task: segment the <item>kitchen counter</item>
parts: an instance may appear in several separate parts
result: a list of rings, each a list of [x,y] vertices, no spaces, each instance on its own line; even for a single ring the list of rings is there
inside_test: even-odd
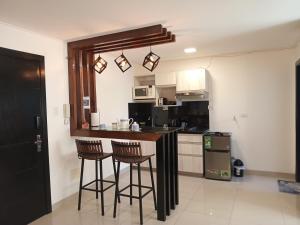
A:
[[[156,141],[161,138],[162,135],[180,131],[181,128],[173,127],[164,128],[158,127],[144,127],[139,130],[141,131],[133,131],[129,129],[114,129],[110,127],[104,128],[97,127],[93,127],[90,129],[81,129],[75,130],[72,134],[72,136],[96,137],[103,138],[127,139],[132,140]]]
[[[193,134],[202,134],[207,132],[209,130],[207,129],[199,129],[196,127],[191,127],[193,128],[180,129],[179,128],[178,133]]]
[[[103,129],[97,128],[85,129],[76,129],[71,132],[71,136],[91,137],[115,139],[137,140],[150,141],[156,142],[156,168],[157,180],[156,184],[157,188],[157,220],[166,221],[167,216],[171,214],[171,209],[174,210],[179,203],[178,178],[178,163],[177,134],[179,129],[170,127],[166,129],[155,127],[145,127],[138,131],[132,131],[129,129],[113,129],[110,127]]]

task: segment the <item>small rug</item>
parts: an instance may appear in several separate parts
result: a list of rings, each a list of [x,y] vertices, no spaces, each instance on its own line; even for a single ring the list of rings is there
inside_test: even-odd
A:
[[[281,192],[289,193],[294,194],[300,194],[300,183],[298,183],[290,181],[278,180],[279,190]]]

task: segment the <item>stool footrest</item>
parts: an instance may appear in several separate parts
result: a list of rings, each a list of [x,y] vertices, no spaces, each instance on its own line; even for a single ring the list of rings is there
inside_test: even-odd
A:
[[[127,194],[123,194],[122,192],[129,188],[131,186],[139,187],[139,185],[135,184],[130,185],[130,184],[120,190],[119,191],[117,194],[117,195],[127,197],[131,198],[130,197],[137,199],[139,199],[139,196],[135,196],[133,195],[131,196]],[[153,188],[149,186],[147,186],[141,185],[142,188],[149,189],[148,191],[141,196],[141,198],[143,198],[148,194],[153,191]]]
[[[84,185],[83,185],[81,189],[84,190],[97,192],[97,191],[96,189],[86,187],[96,182],[101,182],[101,179],[97,179],[96,181],[96,179],[92,181]],[[107,187],[102,190],[104,191],[103,192],[107,190],[115,185],[115,182],[114,181],[106,180],[102,180],[103,183],[108,183],[112,184]],[[102,193],[101,192],[103,191],[100,190],[98,190],[98,192]]]

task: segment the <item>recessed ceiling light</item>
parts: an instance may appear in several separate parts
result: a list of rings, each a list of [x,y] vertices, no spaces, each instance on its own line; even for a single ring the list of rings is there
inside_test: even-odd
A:
[[[184,51],[186,53],[194,53],[198,50],[195,48],[185,48]]]

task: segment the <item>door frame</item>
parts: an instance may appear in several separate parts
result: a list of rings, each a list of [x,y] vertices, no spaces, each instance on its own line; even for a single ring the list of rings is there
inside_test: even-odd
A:
[[[42,155],[44,162],[44,175],[45,181],[44,179],[45,189],[45,203],[46,203],[45,207],[46,213],[48,213],[52,212],[51,193],[50,175],[49,158],[48,140],[47,123],[47,119],[46,96],[45,73],[45,71],[44,56],[10,49],[0,47],[0,54],[12,57],[19,58],[36,61],[39,63],[40,73],[40,80],[41,94],[40,101],[41,111],[42,127],[41,131],[42,131],[43,148]]]
[[[296,131],[296,154],[295,152],[296,155],[295,160],[296,158],[295,172],[295,176],[296,182],[300,182],[300,59],[296,62],[295,67],[295,83],[296,87],[295,94],[295,113],[296,127],[295,125]]]

